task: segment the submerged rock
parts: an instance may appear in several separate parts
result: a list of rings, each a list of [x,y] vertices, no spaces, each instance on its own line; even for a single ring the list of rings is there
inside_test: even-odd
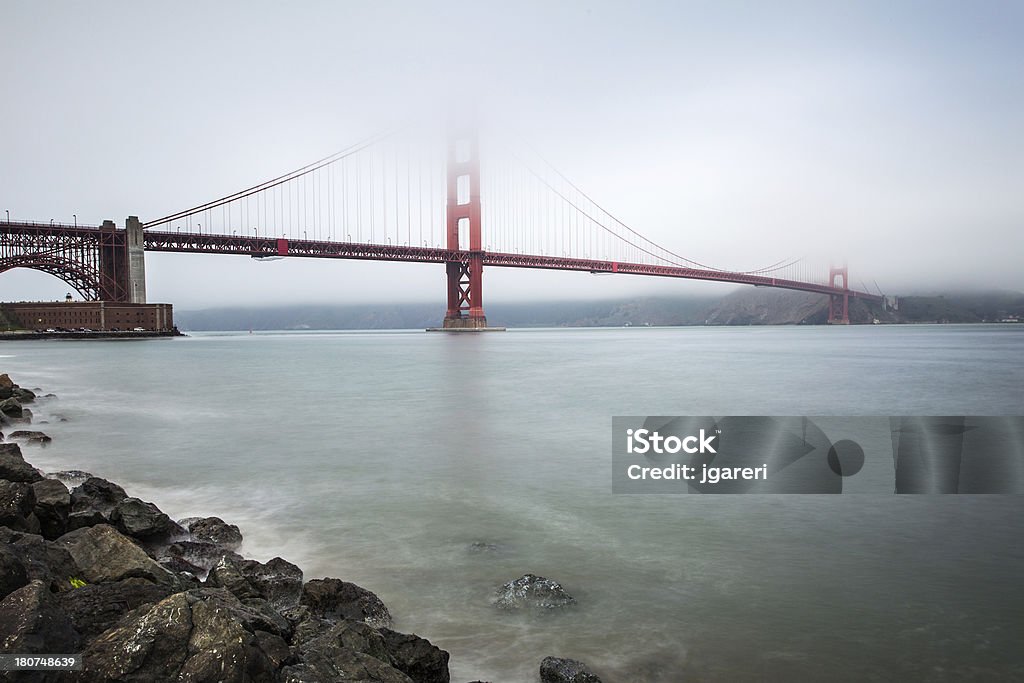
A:
[[[496,608],[509,610],[524,609],[555,609],[565,607],[576,603],[575,598],[568,594],[558,582],[539,576],[531,574],[526,574],[521,577],[505,584],[498,590],[493,604]]]
[[[374,627],[391,626],[392,618],[388,609],[376,594],[355,584],[332,578],[310,580],[302,588],[300,604],[308,606],[313,614],[331,621],[336,621],[345,619],[363,621]]]
[[[584,663],[577,660],[552,657],[544,658],[540,666],[540,678],[542,683],[601,683],[601,679],[588,668]]]
[[[15,441],[22,441],[31,445],[48,445],[53,439],[42,431],[21,430],[17,430],[10,433],[9,438]]]

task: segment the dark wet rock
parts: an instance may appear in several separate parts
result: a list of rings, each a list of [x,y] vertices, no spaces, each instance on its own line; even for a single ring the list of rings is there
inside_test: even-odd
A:
[[[44,395],[40,398],[47,399],[57,399],[58,397],[56,394],[52,393],[48,393]]]
[[[68,488],[76,487],[85,481],[86,479],[93,478],[93,474],[80,470],[64,470],[46,473],[46,477],[61,480]]]
[[[212,586],[224,587],[241,600],[256,598],[265,599],[277,609],[286,609],[297,605],[302,591],[302,572],[298,567],[280,558],[274,558],[264,564],[254,560],[237,560],[227,557],[221,560],[210,572],[207,578],[207,583]]]
[[[549,657],[544,658],[540,666],[540,677],[542,683],[601,683],[601,679],[595,674],[583,663],[577,660]]]
[[[0,524],[16,531],[31,533],[38,533],[40,529],[39,522],[33,513],[35,502],[35,496],[31,484],[4,480],[0,480]]]
[[[53,439],[42,431],[24,430],[17,430],[10,433],[8,438],[14,441],[20,441],[30,445],[48,445]]]
[[[0,448],[0,479],[15,482],[32,482],[39,481],[42,477],[37,470],[24,460],[19,444],[14,443],[1,443]]]
[[[24,563],[18,555],[5,544],[0,549],[0,600],[12,592],[28,584],[30,580]]]
[[[109,515],[110,521],[118,530],[125,534],[138,539],[147,540],[162,538],[167,538],[175,534],[183,534],[184,530],[176,524],[154,504],[133,497],[129,497],[120,501],[114,506]]]
[[[416,683],[450,683],[450,676],[448,667],[449,653],[433,645],[427,640],[416,635],[399,633],[382,627],[379,631],[385,642],[385,647],[392,660],[392,665],[410,677]]]
[[[344,640],[331,636],[338,635],[333,630],[322,637],[308,642],[301,652],[301,662],[285,667],[281,672],[281,680],[287,683],[413,683],[411,678],[375,656],[361,652],[343,645]]]
[[[172,595],[149,607],[135,610],[126,615],[117,626],[105,632],[90,643],[84,652],[84,679],[104,681],[147,681],[170,680],[240,683],[272,683],[279,680],[274,662],[281,654],[280,643],[257,635],[242,605],[225,590],[195,589]],[[261,648],[272,641],[273,648],[269,654]]]
[[[12,391],[13,397],[19,400],[22,405],[34,402],[36,399],[36,394],[31,390],[19,387],[15,387]]]
[[[296,659],[291,649],[286,641],[278,635],[257,629],[253,632],[256,637],[259,649],[267,656],[273,668],[278,669],[286,665],[294,663]]]
[[[23,408],[20,417],[6,416],[10,424],[31,424],[33,419],[33,414],[31,410],[27,408]]]
[[[54,479],[43,479],[32,484],[32,488],[36,499],[34,514],[39,519],[41,535],[50,540],[54,540],[67,532],[67,521],[71,503],[70,492],[64,484]]]
[[[203,541],[216,544],[230,550],[235,550],[241,545],[243,538],[239,529],[236,525],[228,524],[218,517],[191,518],[186,526],[195,541]]]
[[[240,601],[245,608],[248,621],[254,628],[273,633],[283,638],[291,638],[293,630],[290,622],[266,600],[261,598],[251,598]]]
[[[240,600],[263,597],[258,588],[243,575],[238,562],[227,558],[222,558],[209,572],[206,582],[208,586],[223,588],[227,590]]]
[[[345,619],[363,621],[376,628],[390,626],[392,620],[389,610],[376,594],[355,584],[332,578],[310,580],[302,588],[300,604],[308,606],[313,614],[334,621]]]
[[[125,578],[140,577],[164,585],[174,585],[175,577],[146,554],[144,550],[109,525],[102,524],[70,532],[58,540],[64,543],[78,566],[84,579],[90,583],[98,583],[106,581],[117,581]]]
[[[184,576],[192,576],[198,580],[206,575],[207,570],[190,563],[181,557],[167,556],[157,558],[157,563],[174,574]]]
[[[68,532],[101,524],[106,524],[109,520],[98,510],[90,509],[70,513],[67,520],[66,527]]]
[[[314,614],[308,606],[301,605],[283,610],[281,614],[288,619],[293,628],[293,634],[289,642],[294,646],[299,646],[321,635],[332,627],[334,623]]]
[[[114,483],[98,477],[90,477],[73,489],[71,493],[72,505],[72,513],[97,511],[108,519],[115,506],[128,497],[124,489]]]
[[[469,552],[477,554],[491,554],[499,552],[502,548],[499,544],[481,541],[477,541],[470,544],[468,547]]]
[[[297,566],[279,557],[275,557],[265,563],[261,563],[254,560],[244,560],[238,563],[241,574],[252,584],[256,587],[262,597],[280,610],[298,605],[302,591],[303,581],[303,573]]]
[[[77,652],[80,639],[67,615],[59,606],[55,598],[42,581],[33,581],[6,596],[0,603],[0,650],[10,653],[41,654],[60,654]]]
[[[29,579],[42,581],[53,593],[71,589],[71,579],[79,577],[80,571],[66,547],[59,543],[45,539],[41,535],[12,531],[8,528],[0,527],[0,546],[4,546],[17,555],[24,565]]]
[[[8,418],[20,418],[23,416],[24,410],[20,401],[16,398],[12,396],[12,397],[0,401],[0,413],[1,413]]]
[[[568,594],[558,582],[542,577],[531,574],[527,574],[519,578],[504,584],[498,591],[493,605],[500,609],[514,610],[519,609],[555,609],[565,607],[576,603],[575,598]]]
[[[124,614],[134,609],[158,602],[169,596],[173,590],[170,586],[156,584],[141,578],[128,578],[114,582],[95,584],[89,584],[58,594],[57,599],[59,603],[85,641],[90,641],[116,624]]]
[[[304,653],[312,650],[327,651],[344,648],[372,656],[390,666],[394,667],[395,663],[388,649],[386,640],[380,631],[361,621],[344,621],[332,625],[322,630],[314,637],[303,641],[299,647],[300,652]]]
[[[199,570],[204,575],[225,557],[238,561],[242,560],[241,556],[212,543],[183,540],[172,543],[163,550],[163,557],[158,558],[162,561],[165,557],[169,559],[173,558],[182,559]]]
[[[0,375],[0,390],[5,390],[9,391],[17,386],[9,376],[6,372]]]

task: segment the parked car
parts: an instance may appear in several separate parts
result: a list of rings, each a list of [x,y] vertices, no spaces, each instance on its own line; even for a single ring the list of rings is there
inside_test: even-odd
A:
[[[145,331],[145,329],[141,327],[137,327],[133,328],[133,331],[137,332],[141,332]]]

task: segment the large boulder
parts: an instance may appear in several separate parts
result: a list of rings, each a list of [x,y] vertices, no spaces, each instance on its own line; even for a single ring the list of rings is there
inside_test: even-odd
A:
[[[80,579],[80,570],[66,547],[59,543],[45,539],[41,535],[11,531],[4,527],[0,527],[0,547],[5,546],[19,558],[24,565],[29,579],[42,581],[52,592],[70,590],[72,586],[72,579]]]
[[[406,674],[416,683],[450,683],[450,675],[448,667],[449,653],[433,645],[427,640],[416,635],[396,632],[382,627],[379,631],[385,642],[385,648],[391,658],[394,667]]]
[[[228,524],[218,517],[208,517],[188,520],[186,527],[194,540],[216,544],[230,550],[235,550],[241,545],[243,538],[239,529],[236,525]]]
[[[210,571],[207,581],[208,585],[224,587],[240,599],[261,598],[266,600],[277,609],[288,609],[297,605],[303,590],[303,573],[297,566],[278,557],[273,558],[264,564],[254,560],[236,560],[226,556]]]
[[[115,483],[96,477],[90,477],[71,491],[72,513],[86,513],[97,512],[107,519],[117,504],[128,497],[124,489]]]
[[[348,648],[327,645],[310,649],[303,653],[301,662],[282,668],[280,680],[284,683],[414,683],[407,675],[372,656]]]
[[[191,571],[197,575],[204,575],[218,564],[225,557],[232,560],[241,561],[241,556],[218,545],[212,543],[183,540],[172,543],[162,550],[161,562],[166,559],[182,560],[192,567]]]
[[[12,395],[19,400],[22,405],[34,402],[36,399],[36,394],[32,391],[28,389],[15,386],[12,391]]]
[[[34,482],[43,478],[39,472],[24,460],[19,445],[15,443],[2,443],[0,447],[0,479],[15,482]]]
[[[65,543],[83,578],[90,583],[117,581],[125,578],[138,577],[163,585],[173,585],[177,583],[175,577],[155,561],[141,548],[109,525],[102,524],[68,533],[58,541]]]
[[[493,604],[496,608],[509,610],[528,609],[556,609],[575,604],[576,600],[556,581],[532,574],[525,574],[524,576],[506,583],[498,590]]]
[[[390,626],[392,618],[388,609],[376,594],[355,584],[332,578],[310,580],[303,586],[299,604],[308,606],[313,614],[331,621],[336,621],[345,619],[363,621],[376,628]]]
[[[143,682],[162,680],[202,681],[232,683],[272,683],[279,680],[275,664],[281,656],[280,640],[266,635],[258,636],[243,608],[234,597],[224,590],[198,589],[171,595],[148,608],[141,608],[126,615],[118,625],[93,640],[84,651],[84,680],[96,681]],[[269,646],[274,651],[268,654],[263,648]]]
[[[12,397],[0,401],[0,413],[1,413],[8,418],[22,418],[24,410],[18,399],[12,396]]]
[[[0,650],[8,653],[31,654],[62,654],[78,652],[79,637],[66,613],[60,608],[56,600],[45,584],[40,581],[33,581],[6,596],[0,603]]]
[[[143,606],[156,603],[170,595],[174,591],[171,587],[154,583],[145,579],[135,577],[113,582],[98,584],[90,584],[57,594],[57,600],[78,632],[87,643],[116,624],[125,613]]]
[[[601,683],[601,679],[588,668],[584,663],[577,660],[552,657],[544,658],[540,666],[540,677],[542,683]]]
[[[24,482],[13,482],[5,480],[0,480],[0,525],[8,527],[12,530],[33,533],[38,533],[40,529],[39,521],[32,512],[35,506],[35,496],[31,485]]]
[[[141,540],[151,540],[167,538],[175,534],[184,534],[184,530],[176,524],[154,504],[132,497],[128,497],[118,502],[109,513],[110,522],[120,531],[125,534]]]
[[[67,521],[71,504],[70,492],[64,484],[55,479],[42,479],[32,484],[35,501],[34,514],[39,519],[42,536],[52,541],[67,532]]]
[[[0,550],[0,600],[12,592],[28,584],[29,580],[26,568],[21,558],[6,545],[1,545]]]

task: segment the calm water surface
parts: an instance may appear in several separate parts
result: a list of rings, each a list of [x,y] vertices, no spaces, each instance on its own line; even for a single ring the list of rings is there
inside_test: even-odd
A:
[[[535,682],[539,660],[549,654],[585,659],[609,681],[747,680],[788,681],[1010,680],[1024,678],[1023,499],[1015,496],[623,496],[610,493],[610,432],[612,415],[681,414],[853,415],[1020,414],[1024,405],[1024,325],[544,330],[453,336],[417,332],[202,334],[176,340],[4,342],[1,366],[21,384],[60,395],[36,413],[64,413],[71,421],[45,425],[55,444],[25,454],[43,469],[81,468],[117,481],[175,516],[217,515],[240,525],[246,538],[243,553],[264,560],[278,554],[300,565],[308,577],[337,576],[369,587],[390,605],[398,629],[417,632],[452,653],[453,681]],[[500,614],[488,605],[495,587],[527,571],[557,579],[580,601],[577,608],[557,615]],[[494,552],[472,552],[478,540],[498,546]]]

